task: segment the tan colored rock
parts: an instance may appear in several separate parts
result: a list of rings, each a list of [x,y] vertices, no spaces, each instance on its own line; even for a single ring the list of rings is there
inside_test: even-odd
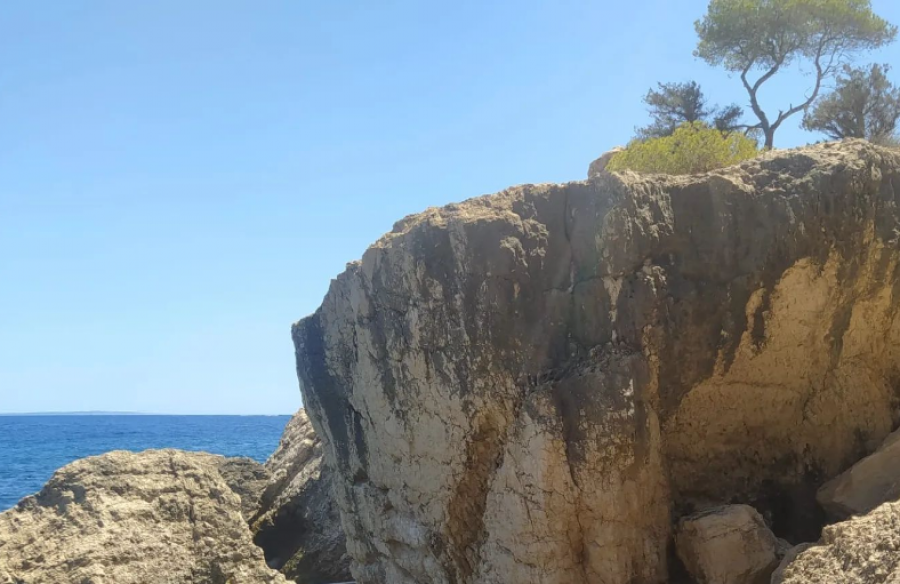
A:
[[[710,509],[682,519],[679,523],[676,535],[676,545],[679,557],[698,584],[765,584],[778,564],[778,542],[760,514],[752,507],[745,505],[728,505]]]
[[[784,580],[787,569],[801,553],[816,545],[812,543],[804,543],[789,548],[782,556],[778,566],[771,576],[770,584],[781,584]]]
[[[658,584],[668,580],[667,549],[672,539],[671,514],[702,501],[748,502],[769,518],[777,534],[793,541],[816,539],[820,527],[814,495],[822,477],[833,477],[883,441],[898,422],[893,380],[900,378],[900,317],[894,296],[900,282],[900,154],[858,140],[766,154],[739,166],[698,176],[672,177],[602,174],[589,181],[555,185],[527,185],[405,218],[334,281],[319,310],[293,327],[298,370],[307,411],[336,474],[335,488],[355,577],[362,584]]]
[[[241,514],[241,498],[231,490],[219,472],[223,457],[170,450],[140,452],[116,452],[80,460],[58,470],[39,494],[22,500],[15,508],[0,514],[0,579],[22,584],[275,584],[286,582],[281,574],[266,567],[262,551],[252,543],[250,531]]]
[[[19,584],[13,580],[8,568],[4,564],[3,562],[0,562],[0,584]]]
[[[251,522],[255,542],[264,549],[268,564],[299,584],[317,584],[351,581],[346,544],[338,508],[331,491],[332,473],[323,463],[322,445],[307,417],[305,410],[301,409],[288,423],[277,450],[266,463],[266,468],[271,474],[271,478],[263,491],[259,507]]]
[[[602,155],[591,163],[588,170],[588,178],[590,179],[598,176],[605,172],[610,160],[611,160],[614,155],[626,149],[621,146],[616,146]]]
[[[886,441],[872,454],[861,460],[844,473],[825,484],[817,493],[817,500],[831,517],[837,519],[845,519],[852,515],[864,514],[885,502],[897,500],[900,496],[900,430],[890,435]]]
[[[865,515],[825,527],[820,542],[801,551],[794,560],[785,566],[778,579],[773,577],[772,584],[895,584],[900,581],[900,501],[884,504]]]

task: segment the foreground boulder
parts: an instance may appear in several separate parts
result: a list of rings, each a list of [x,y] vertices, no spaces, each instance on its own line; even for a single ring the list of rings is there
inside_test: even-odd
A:
[[[898,423],[896,381],[900,376],[900,324],[895,293],[900,283],[900,153],[855,141],[766,154],[742,165],[698,176],[670,177],[603,173],[586,182],[524,186],[405,218],[332,283],[320,309],[292,329],[304,401],[336,475],[335,488],[355,577],[362,584],[521,584],[655,584],[667,581],[673,514],[711,502],[750,503],[771,520],[773,532],[795,544],[818,539],[822,518],[814,497],[821,484],[876,448]]]
[[[878,507],[866,515],[825,527],[819,544],[798,548],[799,554],[773,576],[772,584],[894,584],[900,581],[900,502],[891,502]]]
[[[770,584],[780,584],[784,581],[785,575],[790,566],[799,555],[816,544],[810,543],[802,543],[787,549],[778,566],[770,578]]]
[[[679,522],[676,538],[678,556],[698,584],[767,584],[772,573],[778,564],[778,540],[766,525],[761,515],[752,507],[745,505],[729,505],[715,508],[684,518]]]
[[[255,542],[264,549],[268,564],[300,584],[321,584],[351,580],[346,545],[338,508],[331,491],[332,474],[323,463],[322,442],[316,435],[305,411],[301,409],[287,425],[278,448],[267,462],[265,467],[272,476],[262,493],[258,510],[251,521]]]
[[[243,503],[219,472],[223,457],[170,450],[140,452],[115,452],[74,462],[58,471],[38,495],[26,498],[13,509],[0,514],[0,583],[31,584],[271,584],[287,582],[282,575],[266,566],[262,551],[253,544],[249,529],[241,513]]]
[[[897,500],[900,496],[900,430],[892,434],[873,454],[861,460],[850,469],[824,485],[817,494],[818,501],[833,519],[846,519],[852,515],[865,514],[885,502]]]

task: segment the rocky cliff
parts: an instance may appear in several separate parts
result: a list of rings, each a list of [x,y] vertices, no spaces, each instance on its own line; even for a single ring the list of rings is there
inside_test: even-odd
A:
[[[336,473],[335,490],[356,578],[362,584],[515,584],[654,584],[678,570],[672,535],[679,518],[723,502],[752,504],[780,536],[793,543],[817,539],[824,517],[814,499],[817,488],[879,445],[898,422],[900,327],[897,310],[900,221],[900,154],[857,141],[768,154],[737,167],[693,177],[646,177],[600,173],[585,182],[524,186],[405,218],[334,281],[320,309],[293,328],[303,400]]]
[[[321,440],[316,436],[305,410],[301,409],[288,423],[278,448],[265,465],[271,477],[261,494],[258,507],[250,521],[256,544],[263,548],[269,565],[282,571],[284,575],[300,584],[321,584],[351,580],[344,536],[337,506],[331,495],[333,473],[324,465]]]
[[[139,453],[116,452],[80,460],[60,469],[39,494],[25,499],[13,509],[0,514],[0,582],[18,584],[276,584],[288,582],[279,573],[266,566],[262,550],[253,544],[248,526],[242,514],[242,499],[229,485],[229,480],[241,485],[246,510],[254,496],[246,481],[258,471],[244,460],[230,464],[221,456],[168,450]]]

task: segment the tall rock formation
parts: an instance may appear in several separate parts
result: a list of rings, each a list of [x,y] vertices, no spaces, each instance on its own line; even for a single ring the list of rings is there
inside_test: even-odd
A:
[[[315,433],[305,411],[301,409],[288,423],[277,450],[265,464],[271,478],[261,494],[257,511],[250,521],[256,543],[263,548],[269,565],[282,571],[284,575],[300,584],[322,584],[347,581],[351,579],[344,535],[336,502],[333,498],[331,486],[333,474],[323,462],[322,443]]]
[[[333,282],[320,310],[293,327],[299,375],[309,414],[336,474],[335,489],[357,580],[362,584],[656,584],[667,579],[673,519],[717,502],[750,503],[769,519],[776,534],[794,543],[816,539],[822,520],[814,498],[817,487],[875,448],[898,423],[900,333],[897,306],[900,223],[900,153],[855,141],[768,154],[736,167],[690,178],[601,174],[586,182],[524,186],[405,218]]]
[[[139,453],[114,452],[77,461],[57,471],[40,493],[22,500],[15,508],[0,514],[0,584],[286,584],[285,578],[265,565],[262,550],[254,545],[242,512],[242,501],[219,472],[225,458],[201,453],[164,450]]]

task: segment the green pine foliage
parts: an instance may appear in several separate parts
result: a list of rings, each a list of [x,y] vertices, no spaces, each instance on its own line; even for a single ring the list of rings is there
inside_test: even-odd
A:
[[[767,148],[773,148],[775,131],[791,116],[805,111],[817,98],[825,81],[839,72],[841,64],[856,54],[881,47],[893,41],[897,33],[896,27],[874,13],[871,0],[711,0],[706,15],[694,24],[700,40],[694,55],[715,66],[720,66],[739,76],[748,95],[752,112],[756,115]],[[788,69],[793,64],[801,65],[812,74],[813,84],[806,94],[794,96],[794,102],[786,97],[780,108],[767,110],[760,101],[761,90],[771,78]]]
[[[862,138],[878,143],[889,143],[894,140],[900,125],[900,88],[892,84],[885,74],[891,69],[888,65],[873,65],[866,68],[844,67],[843,74],[838,77],[836,86],[833,92],[821,98],[805,116],[803,126],[807,130],[821,132],[831,139]]]

